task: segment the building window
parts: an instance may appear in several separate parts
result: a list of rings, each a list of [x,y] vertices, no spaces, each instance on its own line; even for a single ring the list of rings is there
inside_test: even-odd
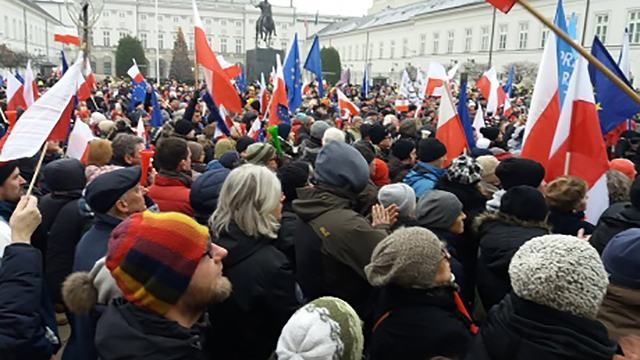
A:
[[[141,14],[140,16],[140,20],[144,21],[147,20],[147,15],[145,14]]]
[[[640,10],[636,10],[629,13],[629,20],[627,28],[629,29],[630,42],[636,44],[640,44]]]
[[[596,14],[595,17],[595,34],[603,44],[606,44],[606,41],[608,29],[608,22],[609,18],[608,14]]]
[[[145,33],[141,33],[140,36],[140,40],[144,49],[146,49],[148,48],[147,39],[147,34]]]
[[[384,57],[384,44],[385,43],[381,42],[379,44],[379,54],[378,58],[381,59]]]
[[[347,56],[346,58],[347,60],[351,60],[352,58],[352,46],[350,45],[349,44],[347,52]]]
[[[242,27],[242,22],[240,21],[236,21],[235,23],[236,27]]]
[[[235,41],[235,45],[236,53],[239,54],[243,53],[243,44],[242,39],[236,39]]]
[[[106,60],[105,60],[103,65],[104,67],[104,74],[107,75],[111,75],[112,73],[112,64],[110,60],[110,59]]]
[[[189,34],[187,46],[189,50],[193,50],[194,40],[194,36],[193,34]]]
[[[164,38],[162,33],[159,33],[158,36],[158,45],[157,45],[159,49],[163,49],[164,47],[164,43],[163,38]]]
[[[420,55],[424,55],[426,52],[426,34],[421,34],[420,37]]]
[[[103,46],[106,47],[110,47],[110,32],[108,31],[103,31]]]
[[[390,57],[392,60],[395,56],[395,40],[391,40],[390,45]]]
[[[469,52],[471,51],[472,43],[472,37],[473,33],[471,28],[466,28],[465,31],[465,52]]]
[[[220,49],[221,53],[227,53],[227,39],[225,38],[221,38],[220,41]]]
[[[360,47],[359,45],[355,45],[355,59],[353,60],[357,60],[359,59]]]
[[[489,26],[485,26],[481,27],[481,51],[488,51],[489,49]]]
[[[126,32],[119,32],[119,39],[121,39],[127,36]]]
[[[409,50],[408,39],[406,38],[403,39],[403,43],[402,54],[403,58],[406,58],[408,55]]]
[[[501,50],[505,50],[507,46],[508,26],[509,25],[503,24],[499,26],[499,30],[498,49]]]
[[[454,45],[455,33],[453,30],[449,30],[451,31],[448,31],[447,44],[447,53],[452,53],[453,51]]]
[[[369,47],[369,54],[367,59],[365,60],[369,60],[373,58],[373,56],[374,46],[372,42]]]
[[[521,49],[526,49],[528,44],[528,34],[529,26],[528,22],[523,22],[519,24],[519,41],[518,48]]]
[[[220,20],[220,25],[222,26],[226,26],[227,24],[226,20],[222,19],[224,20]]]
[[[212,23],[212,19],[210,18],[206,18],[205,21],[207,25],[210,25]]]
[[[540,47],[543,48],[545,47],[547,39],[548,39],[549,34],[549,30],[545,28],[543,28],[541,36],[541,42]]]
[[[173,22],[176,23],[180,22],[179,21],[179,17],[175,16],[173,18]]]
[[[439,33],[434,33],[433,36],[433,53],[435,54],[439,53]]]
[[[125,12],[124,11],[120,11],[119,13],[119,17],[121,18],[125,18],[126,16]]]

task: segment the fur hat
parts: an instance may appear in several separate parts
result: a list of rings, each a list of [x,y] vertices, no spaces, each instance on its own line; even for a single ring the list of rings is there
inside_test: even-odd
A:
[[[502,196],[500,204],[500,212],[517,218],[524,221],[545,221],[548,214],[548,206],[542,193],[535,188],[528,186],[517,186],[510,189]]]
[[[503,189],[507,190],[515,186],[522,185],[527,185],[536,188],[540,185],[545,176],[545,169],[541,164],[533,160],[517,158],[509,158],[500,162],[496,169],[496,176],[500,179]]]
[[[439,264],[443,257],[443,245],[434,233],[424,228],[418,227],[409,227],[400,229],[394,232],[378,244],[373,251],[370,264],[365,267],[365,272],[370,285],[378,287],[393,284],[408,288],[430,288],[435,286],[435,278],[439,268]]]
[[[391,205],[397,205],[399,216],[405,218],[415,218],[416,204],[416,198],[415,191],[409,185],[402,183],[396,183],[381,187],[378,193],[378,200],[385,208]]]
[[[423,195],[417,203],[416,216],[418,224],[427,228],[434,229],[448,230],[451,227],[462,212],[463,206],[457,197],[451,193],[439,190],[431,190]]]
[[[509,274],[513,290],[517,296],[529,301],[578,316],[591,319],[595,319],[606,292],[608,284],[608,276],[597,252],[588,242],[572,236],[560,235],[547,235],[532,239],[521,246],[512,259],[509,268]]]
[[[361,321],[352,307],[343,300],[333,297],[321,297],[311,302],[295,312],[283,328],[277,344],[276,353],[279,360],[327,359],[338,360],[360,360],[362,356],[364,341]]]
[[[62,294],[63,300],[69,311],[75,314],[86,314],[98,304],[108,304],[111,300],[122,296],[122,293],[105,265],[105,258],[103,257],[97,261],[90,272],[77,272],[73,273],[66,278],[62,286]]]
[[[455,183],[467,185],[471,184],[475,184],[482,179],[482,168],[474,158],[466,155],[461,155],[453,160],[451,164],[447,169],[446,176],[449,181]]]

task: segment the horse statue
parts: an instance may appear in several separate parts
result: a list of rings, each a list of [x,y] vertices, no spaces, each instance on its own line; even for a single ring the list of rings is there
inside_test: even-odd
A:
[[[256,23],[256,48],[259,44],[259,41],[264,41],[267,47],[271,47],[271,42],[272,36],[277,36],[276,31],[275,23],[272,16],[271,5],[268,0],[264,0],[257,5],[253,5],[257,8],[260,8],[261,14],[259,18]]]

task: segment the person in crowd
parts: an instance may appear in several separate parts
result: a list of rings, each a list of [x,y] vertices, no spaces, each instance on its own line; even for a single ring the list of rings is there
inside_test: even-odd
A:
[[[575,235],[581,230],[588,235],[592,234],[594,229],[593,225],[584,220],[586,207],[586,200],[588,189],[586,182],[580,178],[572,176],[562,176],[547,184],[545,191],[545,196],[549,209],[549,216],[548,221],[551,226],[552,232],[556,234]]]
[[[388,165],[390,182],[393,183],[397,183],[401,182],[407,174],[416,164],[416,158],[415,141],[403,138],[394,142],[391,148]]]
[[[630,190],[632,182],[626,175],[617,170],[608,170],[606,174],[607,178],[607,186],[609,197],[609,206],[622,202],[630,202]]]
[[[374,145],[376,157],[381,159],[386,162],[390,154],[391,142],[391,137],[389,132],[383,125],[379,123],[374,123],[369,131],[370,143]]]
[[[378,201],[384,208],[388,208],[393,205],[396,206],[398,213],[397,221],[393,225],[391,229],[395,230],[403,227],[415,225],[416,219],[416,199],[414,190],[408,185],[401,183],[396,183],[382,186],[378,193]]]
[[[190,193],[190,204],[194,212],[194,217],[201,225],[207,225],[210,217],[216,209],[223,183],[226,179],[231,171],[224,167],[207,171],[194,181]]]
[[[17,161],[0,162],[0,258],[2,255],[5,247],[11,244],[11,230],[9,225],[9,221],[23,193],[23,187],[26,182],[21,176]]]
[[[61,286],[66,276],[72,272],[75,249],[91,219],[90,215],[81,211],[80,201],[86,182],[84,167],[80,161],[75,159],[60,159],[49,164],[42,170],[44,177],[44,182],[50,193],[41,198],[38,205],[39,210],[42,216],[42,221],[36,230],[31,240],[32,245],[40,250],[45,261],[45,276],[49,292],[55,305],[61,303]]]
[[[500,181],[502,189],[493,193],[493,198],[486,203],[486,209],[491,212],[499,212],[501,201],[502,196],[510,189],[516,186],[526,185],[531,187],[538,188],[542,185],[545,175],[545,169],[541,164],[533,160],[518,158],[509,158],[501,161],[494,172]]]
[[[397,213],[395,206],[385,209],[381,205],[374,206],[371,223],[356,211],[358,194],[366,188],[369,181],[369,168],[366,161],[358,151],[345,143],[331,142],[319,152],[313,177],[315,186],[298,189],[298,199],[293,202],[293,209],[300,218],[296,231],[296,274],[304,295],[311,300],[323,296],[335,296],[348,302],[363,319],[369,313],[370,305],[369,294],[371,290],[364,273],[364,266],[368,264],[373,250],[378,243],[387,236],[388,230],[395,220]]]
[[[634,181],[637,175],[637,171],[634,163],[630,160],[623,158],[617,158],[619,159],[614,159],[609,162],[609,166],[610,170],[615,170],[619,171],[629,178],[630,181]]]
[[[435,356],[463,357],[478,329],[473,323],[467,311],[460,301],[450,268],[448,252],[436,235],[427,229],[416,227],[410,227],[397,230],[377,245],[372,255],[371,263],[364,268],[370,284],[380,289],[374,311],[376,321],[373,328],[369,349],[370,360],[397,359],[418,360],[429,359]]]
[[[377,157],[376,157],[371,164],[373,167],[374,172],[371,175],[371,179],[376,186],[379,187],[389,184],[389,172],[387,164],[385,161]]]
[[[127,167],[139,165],[141,164],[140,152],[144,149],[144,139],[134,135],[121,133],[116,136],[111,143],[112,153],[111,165],[114,165],[122,167]]]
[[[240,157],[240,158],[245,159],[247,155],[247,149],[250,145],[255,143],[254,139],[248,136],[242,136],[237,140],[235,149],[238,153]]]
[[[410,141],[415,142],[418,136],[418,131],[417,123],[415,119],[405,119],[400,123],[398,132],[401,139],[405,139]]]
[[[324,359],[347,360],[358,360],[362,359],[364,343],[361,320],[351,306],[343,300],[333,297],[322,297],[309,303],[297,311],[293,315],[285,325],[279,338],[276,350],[277,360],[305,360]]]
[[[206,164],[204,163],[205,157],[204,147],[197,142],[193,141],[188,141],[187,144],[191,153],[191,160],[192,176],[194,180],[199,176],[206,171]]]
[[[235,149],[237,144],[236,143],[233,139],[229,138],[223,138],[216,141],[214,149],[214,159],[218,160],[227,152]]]
[[[190,189],[192,184],[191,169],[191,153],[186,141],[183,139],[170,137],[162,140],[157,147],[155,152],[153,165],[158,171],[153,184],[148,190],[148,195],[157,205],[160,211],[167,212],[180,212],[193,217],[193,210],[190,205],[189,199]]]
[[[314,123],[314,117],[301,113],[300,113],[295,116],[301,122],[301,126],[299,126],[296,135],[296,139],[294,145],[299,146],[307,139],[311,138],[311,128]]]
[[[314,165],[317,157],[322,147],[322,139],[326,130],[328,130],[331,126],[325,121],[314,121],[310,128],[310,136],[302,141],[299,146],[298,153],[301,154],[300,160],[308,162],[313,165]]]
[[[441,177],[436,185],[435,189],[446,191],[455,195],[463,205],[463,212],[467,215],[468,221],[468,226],[464,227],[470,230],[472,221],[485,209],[486,198],[482,194],[479,188],[479,184],[482,179],[482,166],[473,158],[466,155],[461,155],[454,159],[446,170],[445,175]]]
[[[216,210],[210,220],[211,231],[215,238],[216,244],[228,250],[229,254],[223,261],[225,274],[233,285],[233,294],[223,302],[210,307],[209,312],[214,322],[209,333],[210,343],[206,350],[211,358],[266,359],[275,349],[279,334],[289,318],[301,305],[296,293],[296,283],[291,266],[286,256],[275,246],[282,213],[282,194],[280,182],[274,173],[265,167],[247,164],[233,170],[223,184]]]
[[[634,228],[624,231],[614,236],[604,249],[602,256],[603,263],[609,278],[609,282],[606,295],[599,311],[598,318],[606,327],[610,337],[617,340],[629,336],[640,336],[640,229]]]
[[[636,178],[632,184],[629,192],[630,202],[624,202],[616,203],[609,207],[601,216],[589,241],[596,249],[601,254],[610,239],[617,234],[627,229],[640,227],[640,178]]]
[[[607,273],[597,252],[584,240],[564,235],[546,235],[529,240],[515,253],[508,269],[513,290],[490,312],[466,358],[470,360],[535,359],[566,360],[577,359],[611,360],[617,351],[617,344],[609,339],[606,328],[596,318],[607,289]]]
[[[309,185],[310,173],[310,164],[300,161],[295,161],[278,169],[277,176],[281,183],[284,199],[278,239],[276,245],[287,257],[293,269],[296,269],[295,252],[295,233],[299,218],[293,210],[293,201],[298,198],[297,191]]]
[[[501,198],[500,212],[494,213],[488,212],[479,216],[476,220],[475,227],[479,245],[479,253],[477,269],[477,287],[479,295],[485,310],[489,310],[494,305],[500,302],[505,295],[511,290],[509,278],[508,266],[513,256],[522,245],[533,238],[549,234],[550,229],[546,221],[548,214],[548,207],[543,195],[535,188],[523,185],[510,188]]]
[[[347,130],[347,134],[349,139],[351,140],[350,143],[354,143],[361,140],[362,138],[360,130],[362,125],[364,121],[361,116],[355,116],[351,119],[351,123]]]
[[[156,213],[148,211],[132,215],[116,227],[110,237],[106,265],[123,295],[123,299],[110,304],[97,323],[95,342],[99,358],[104,360],[145,358],[152,359],[174,358],[179,359],[203,359],[204,333],[205,322],[202,317],[209,305],[225,300],[231,294],[231,284],[222,272],[222,262],[228,251],[210,241],[208,229],[186,215],[174,212]]]
[[[493,198],[493,194],[498,191],[500,187],[500,181],[496,174],[496,169],[499,164],[499,162],[495,156],[491,155],[484,155],[476,158],[476,160],[482,169],[482,179],[479,184],[480,192],[488,199]]]
[[[88,184],[90,182],[97,176],[107,171],[111,170],[112,167],[108,165],[114,155],[110,141],[103,139],[94,139],[89,142],[87,157],[87,165],[85,169],[85,175]]]
[[[276,149],[270,144],[266,143],[254,143],[249,146],[246,151],[247,153],[245,159],[248,163],[252,164],[266,167],[273,172],[276,172],[278,169],[278,165],[276,153]]]
[[[424,194],[434,189],[439,179],[444,175],[445,171],[443,168],[447,151],[445,146],[439,140],[432,138],[421,139],[418,144],[417,154],[419,160],[413,169],[408,172],[403,181],[414,189],[418,200]]]
[[[42,256],[40,252],[29,243],[32,235],[41,222],[41,216],[37,206],[37,199],[32,196],[22,196],[14,207],[11,218],[7,222],[10,234],[10,242],[4,249],[0,265],[0,350],[3,358],[21,360],[49,360],[54,358],[61,346],[61,340],[57,333],[57,328],[52,306],[46,292]]]
[[[322,145],[325,146],[328,142],[335,141],[345,142],[345,135],[344,131],[341,130],[336,128],[330,127],[332,128],[327,129],[324,134],[322,140]]]

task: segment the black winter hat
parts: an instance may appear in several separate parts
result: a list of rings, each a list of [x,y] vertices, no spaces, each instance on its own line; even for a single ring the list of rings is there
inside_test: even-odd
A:
[[[491,141],[496,141],[500,133],[500,129],[496,127],[486,127],[481,129],[480,130],[481,134],[486,138]]]
[[[0,185],[1,187],[4,183],[18,166],[18,161],[13,160],[15,161],[1,162],[0,165]]]
[[[177,121],[176,121],[174,125],[174,132],[178,134],[184,136],[188,135],[193,129],[193,124],[189,121],[182,119]]]
[[[524,221],[545,221],[548,214],[548,207],[542,193],[535,188],[530,186],[522,185],[524,186],[516,186],[508,190],[501,198],[500,212],[517,218]]]
[[[285,200],[289,202],[295,200],[297,197],[297,189],[303,187],[308,183],[310,170],[308,163],[300,161],[295,161],[278,169],[277,174],[282,186],[282,190],[286,198]]]
[[[250,144],[256,143],[254,139],[248,136],[241,136],[236,142],[236,150],[239,154],[243,152],[247,149]]]
[[[49,191],[54,192],[82,191],[86,185],[85,167],[79,160],[72,158],[68,158],[64,159],[58,159],[46,165],[43,170],[44,181]]]
[[[630,191],[630,200],[632,204],[636,209],[640,209],[640,176],[638,176],[634,181],[631,186]]]
[[[415,148],[415,142],[411,140],[405,139],[399,139],[392,145],[391,149],[392,155],[400,160],[404,160],[408,159],[411,153]]]
[[[509,158],[500,162],[495,171],[496,176],[500,179],[502,188],[506,190],[519,185],[527,185],[535,188],[539,187],[545,176],[545,169],[541,164],[533,160],[518,158]]]
[[[426,139],[421,139],[418,145],[418,158],[420,161],[428,163],[436,160],[441,158],[446,155],[447,150],[444,144],[437,139],[433,138],[428,138]]]
[[[378,144],[384,140],[389,134],[387,129],[381,124],[377,123],[372,126],[369,132],[369,136],[372,143],[377,145]]]

